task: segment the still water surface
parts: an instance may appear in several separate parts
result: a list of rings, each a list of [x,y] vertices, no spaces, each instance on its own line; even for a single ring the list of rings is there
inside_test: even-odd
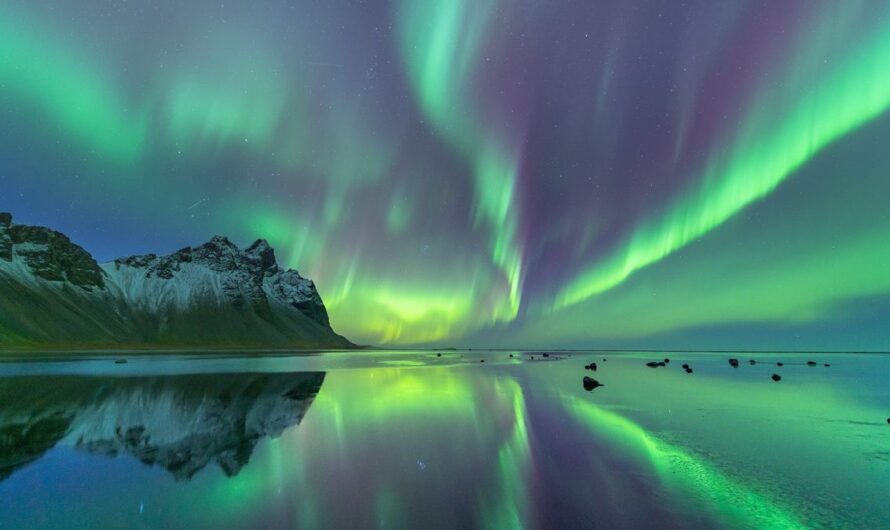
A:
[[[103,358],[72,361],[0,363],[0,528],[617,528],[890,528],[890,357],[882,355],[838,355],[670,353],[668,366],[648,369],[644,364],[664,354],[581,352],[553,354],[548,358],[531,352],[467,352],[336,352],[313,355],[261,357],[131,357],[125,365]],[[585,374],[605,385],[589,392],[581,384]],[[726,363],[729,356],[742,360],[738,369]],[[596,361],[596,373],[583,368]]]

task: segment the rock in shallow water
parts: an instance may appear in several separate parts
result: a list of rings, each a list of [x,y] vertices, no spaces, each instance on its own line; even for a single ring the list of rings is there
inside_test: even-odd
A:
[[[772,380],[777,382],[781,380],[782,378],[778,374],[774,374],[771,376]]]
[[[605,386],[596,380],[587,376],[583,377],[583,386],[586,391],[591,391],[598,387]]]
[[[809,361],[805,364],[807,364],[807,366],[815,366],[818,364],[814,361]]]
[[[739,367],[739,363],[738,359],[732,358],[731,357],[728,361],[731,366],[735,368]]]

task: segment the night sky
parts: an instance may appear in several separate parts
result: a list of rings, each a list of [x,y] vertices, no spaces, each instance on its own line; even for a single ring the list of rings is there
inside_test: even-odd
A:
[[[136,253],[167,253],[223,233],[243,246],[262,236],[276,248],[279,261],[316,281],[336,329],[358,343],[461,346],[890,349],[890,3],[884,1],[462,0],[202,2],[177,0],[44,2],[0,0],[0,207],[22,223],[46,225],[63,231],[102,261]]]

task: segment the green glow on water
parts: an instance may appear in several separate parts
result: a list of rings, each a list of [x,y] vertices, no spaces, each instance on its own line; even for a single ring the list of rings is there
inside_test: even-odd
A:
[[[520,528],[526,526],[528,508],[530,504],[528,497],[529,472],[531,453],[526,422],[525,400],[521,387],[512,379],[497,379],[495,383],[495,391],[498,395],[511,396],[513,401],[512,434],[498,449],[498,464],[497,495],[493,503],[484,501],[480,505],[481,520],[486,528]]]
[[[606,437],[614,448],[630,454],[651,468],[668,489],[681,488],[688,490],[734,524],[746,527],[784,529],[806,527],[791,509],[771,501],[768,496],[734,480],[703,460],[689,452],[665,442],[645,431],[642,427],[623,417],[587,401],[566,395],[563,399],[565,408],[575,419],[583,424],[595,435]]]
[[[102,425],[144,423],[155,440],[188,435],[196,406],[224,406],[229,385],[203,390],[187,380],[167,385],[163,376],[149,375],[140,385],[126,378],[98,376],[99,383],[68,380],[29,383],[30,393],[8,378],[0,378],[0,428],[19,422],[22,410],[68,410],[77,418],[73,432],[44,457],[0,480],[0,494],[16,502],[29,495],[45,500],[45,526],[76,526],[91,519],[119,525],[220,527],[291,526],[310,528],[387,526],[428,527],[434,520],[451,527],[509,528],[551,525],[567,519],[638,526],[647,522],[740,528],[879,527],[887,515],[886,505],[872,501],[887,485],[885,390],[880,380],[889,358],[881,356],[837,356],[830,369],[806,367],[801,356],[787,356],[781,385],[768,379],[775,366],[748,365],[733,371],[719,355],[673,353],[671,366],[654,370],[644,367],[645,354],[612,355],[596,374],[607,386],[589,394],[580,387],[581,368],[591,357],[531,362],[487,352],[445,352],[441,358],[426,352],[361,352],[287,358],[240,359],[241,368],[326,370],[322,387],[297,426],[279,401],[281,386],[262,395],[276,399],[259,406],[244,392],[237,408],[254,403],[248,424],[273,427],[244,453],[243,446],[225,448],[193,476],[175,478],[174,469],[145,464],[127,450],[111,457],[77,445],[81,435],[96,430],[97,411]],[[240,381],[254,372],[239,375],[203,374],[208,381]],[[13,528],[22,526],[19,512],[0,504],[0,516],[14,518]],[[673,367],[682,362],[692,363],[697,371],[690,376]],[[167,361],[151,360],[142,366],[153,374]],[[213,359],[212,370],[225,369],[226,359]],[[285,372],[273,379],[288,382],[298,373]],[[229,468],[233,457],[249,459]],[[137,360],[122,369],[141,369]],[[151,388],[176,391],[153,394]],[[103,502],[113,490],[114,503]],[[144,501],[145,514],[135,515]]]

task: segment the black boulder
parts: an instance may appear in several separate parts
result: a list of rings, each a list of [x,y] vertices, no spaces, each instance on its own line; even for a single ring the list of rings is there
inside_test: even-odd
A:
[[[590,391],[594,390],[596,388],[604,385],[600,383],[596,380],[587,376],[583,377],[583,386],[585,390]]]

